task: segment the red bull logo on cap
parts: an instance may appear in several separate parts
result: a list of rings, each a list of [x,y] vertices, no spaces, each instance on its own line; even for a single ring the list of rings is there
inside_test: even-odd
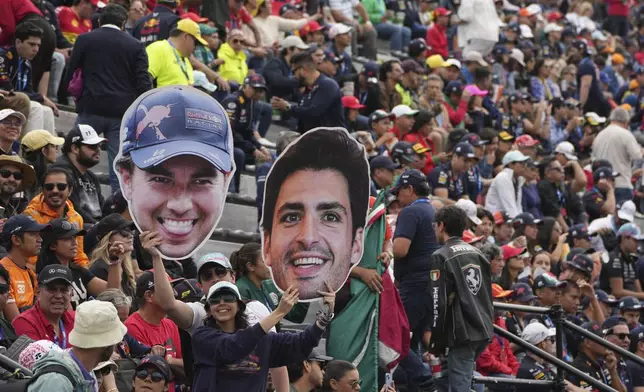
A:
[[[144,105],[140,105],[140,109],[145,113],[145,117],[138,123],[136,131],[136,139],[138,140],[143,131],[148,127],[152,127],[156,132],[157,139],[160,140],[166,139],[159,127],[164,119],[169,118],[172,106],[177,104],[169,104],[164,106],[159,105],[157,106],[153,106],[149,111]]]

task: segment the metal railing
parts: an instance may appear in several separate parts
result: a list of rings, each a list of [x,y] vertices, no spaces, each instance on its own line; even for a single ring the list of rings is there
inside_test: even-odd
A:
[[[564,371],[574,375],[592,385],[599,390],[609,392],[617,392],[614,388],[584,373],[563,360],[563,341],[564,327],[580,335],[585,339],[591,340],[627,359],[631,360],[644,367],[644,359],[620,347],[613,344],[567,320],[561,305],[555,305],[550,308],[493,302],[495,310],[517,311],[526,313],[545,314],[551,318],[555,326],[556,332],[556,357],[527,342],[519,337],[495,325],[494,329],[495,333],[535,355],[556,366],[557,371],[555,380],[534,380],[491,377],[473,377],[473,383],[493,385],[493,384],[551,386],[554,391],[561,392],[565,391]]]

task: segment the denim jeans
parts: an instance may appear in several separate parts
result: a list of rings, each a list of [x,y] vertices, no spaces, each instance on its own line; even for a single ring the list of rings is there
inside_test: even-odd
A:
[[[633,189],[625,188],[615,188],[615,194],[616,204],[620,204],[628,200],[633,200]]]
[[[91,125],[98,134],[103,134],[104,137],[108,139],[107,146],[108,157],[109,177],[110,186],[113,194],[120,189],[120,185],[113,167],[114,160],[119,150],[121,118],[105,117],[92,114],[82,113],[77,116],[76,125],[81,124]]]
[[[390,40],[390,49],[396,51],[402,51],[408,46],[411,39],[411,30],[407,27],[400,25],[398,25],[388,22],[375,24],[375,28],[379,39]]]
[[[414,23],[411,28],[412,37],[413,39],[417,38],[421,38],[425,39],[428,28],[424,24]]]
[[[486,341],[471,342],[455,347],[450,347],[447,358],[447,371],[436,385],[440,392],[470,392],[472,385],[472,380],[476,359],[484,350],[488,344],[487,340]]]
[[[241,175],[244,170],[246,157],[244,151],[239,148],[234,148],[234,160],[236,167],[235,173],[231,182],[230,183],[228,191],[232,193],[240,193],[240,183]]]
[[[58,101],[57,96],[58,89],[62,79],[64,70],[66,64],[64,55],[58,52],[54,52],[52,58],[51,62],[50,77],[47,96],[53,101],[56,102]]]

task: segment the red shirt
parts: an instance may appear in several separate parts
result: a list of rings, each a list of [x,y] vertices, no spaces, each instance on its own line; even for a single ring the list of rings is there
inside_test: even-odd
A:
[[[127,328],[129,334],[140,342],[151,347],[155,345],[163,345],[166,349],[166,357],[182,358],[180,338],[178,328],[174,322],[166,318],[162,319],[159,325],[150,324],[141,317],[139,312],[135,312],[127,318],[124,324]],[[169,391],[174,391],[174,382],[169,384]]]
[[[79,35],[89,32],[92,28],[91,20],[79,18],[77,14],[69,7],[58,7],[56,10],[59,21],[61,31],[63,35],[69,42],[73,44]]]
[[[427,45],[431,48],[428,53],[431,55],[438,54],[445,58],[449,56],[447,35],[446,32],[446,27],[435,23],[427,32],[426,35],[426,41]]]
[[[434,144],[432,140],[427,137],[424,137],[417,133],[409,133],[403,137],[403,141],[408,142],[413,146],[417,143],[421,144],[425,147],[429,148],[429,151],[425,152],[426,163],[422,171],[425,175],[429,175],[429,174],[435,166],[435,164],[432,158],[434,154]]]
[[[608,5],[607,10],[607,14],[611,16],[622,16],[627,17],[629,14],[629,2],[625,2],[621,0],[605,0]],[[630,6],[634,6],[632,3]]]
[[[71,310],[66,310],[61,319],[62,325],[60,337],[54,333],[54,327],[46,318],[38,302],[36,302],[36,305],[18,316],[11,322],[18,336],[25,335],[35,340],[48,340],[56,344],[63,349],[72,347],[69,343],[69,335],[73,328],[75,319],[75,312]]]
[[[229,19],[226,23],[226,30],[229,31],[232,29],[242,29],[242,25],[248,24],[252,21],[252,17],[245,7],[241,7],[241,9],[235,14],[232,12],[230,12]]]
[[[31,1],[19,0],[4,0],[0,2],[0,46],[8,46],[13,44],[13,36],[15,32],[16,25],[27,15],[32,14],[43,15]]]

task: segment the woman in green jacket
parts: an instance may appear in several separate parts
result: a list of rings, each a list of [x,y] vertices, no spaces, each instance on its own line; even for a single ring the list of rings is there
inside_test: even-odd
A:
[[[411,39],[411,29],[401,24],[396,24],[391,21],[393,13],[387,10],[385,4],[385,0],[361,0],[370,20],[377,32],[378,38],[385,40],[390,40],[390,49],[393,51],[402,51],[406,53]]]

